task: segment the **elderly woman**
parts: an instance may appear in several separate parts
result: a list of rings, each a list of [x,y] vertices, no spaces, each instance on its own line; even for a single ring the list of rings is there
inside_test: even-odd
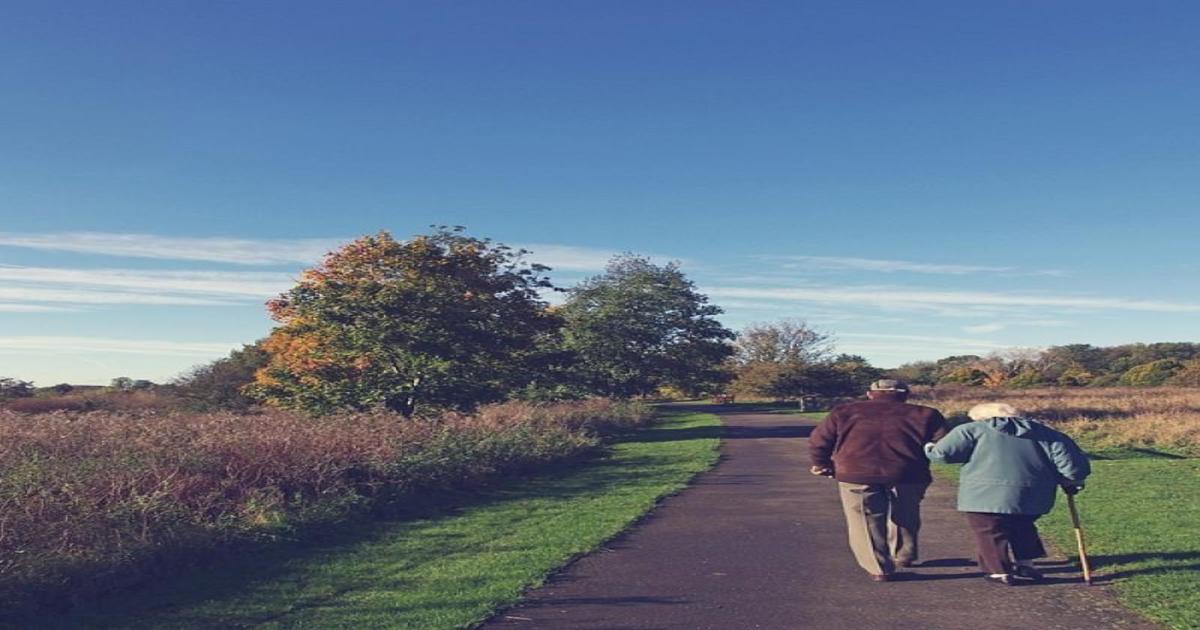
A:
[[[974,535],[980,564],[985,571],[985,579],[996,584],[1013,585],[1016,577],[1038,581],[1044,578],[1034,567],[1033,559],[1046,556],[1034,522],[1053,507],[1058,486],[1071,495],[1079,491],[1091,469],[1087,457],[1069,437],[1019,413],[1014,407],[999,402],[976,405],[967,413],[974,422],[955,427],[939,442],[925,445],[926,454],[932,462],[964,464],[959,479],[957,510],[965,513]]]

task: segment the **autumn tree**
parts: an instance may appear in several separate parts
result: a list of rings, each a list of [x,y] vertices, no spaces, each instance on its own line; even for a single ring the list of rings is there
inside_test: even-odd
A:
[[[539,349],[538,339],[554,331],[559,323],[538,293],[551,287],[543,266],[525,262],[525,252],[465,235],[461,228],[439,228],[401,243],[385,232],[363,237],[327,255],[321,264],[304,272],[296,286],[267,304],[270,314],[279,324],[261,345],[268,355],[267,365],[257,371],[252,393],[272,405],[321,413],[341,408],[362,409],[381,406],[410,417],[420,406],[436,409],[468,409],[481,403],[498,400],[537,376],[531,366]]]
[[[564,321],[564,346],[575,355],[575,372],[581,383],[591,392],[609,396],[626,397],[651,394],[666,385],[685,392],[697,393],[711,387],[726,376],[720,365],[733,352],[727,341],[735,336],[714,318],[723,311],[697,290],[675,263],[656,265],[646,258],[634,255],[624,255],[613,258],[603,274],[587,279],[569,292],[569,298],[560,311]]]

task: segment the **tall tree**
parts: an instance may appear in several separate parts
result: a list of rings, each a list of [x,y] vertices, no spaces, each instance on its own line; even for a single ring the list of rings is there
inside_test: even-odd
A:
[[[829,358],[832,348],[832,343],[829,335],[810,326],[803,320],[789,319],[769,324],[752,324],[743,329],[738,335],[735,345],[736,351],[735,357],[739,364],[764,363],[789,364],[813,364]]]
[[[829,335],[816,329],[799,319],[788,319],[770,323],[758,323],[747,326],[737,336],[734,355],[736,378],[733,390],[743,395],[788,398],[815,393],[844,375],[825,369],[831,358],[832,343]]]
[[[544,273],[549,268],[524,261],[525,252],[464,235],[462,228],[441,228],[400,243],[384,232],[357,240],[329,254],[319,266],[304,272],[297,286],[267,304],[270,313],[279,324],[262,344],[270,359],[257,373],[253,393],[270,404],[315,412],[382,406],[410,417],[420,404],[437,408],[468,409],[480,403],[498,400],[536,376],[529,364],[539,348],[538,339],[553,332],[559,324],[539,295],[539,290],[553,288]]]
[[[726,378],[720,364],[733,352],[728,342],[734,335],[714,318],[723,311],[701,294],[675,263],[658,266],[645,257],[628,254],[613,258],[604,273],[585,281],[570,291],[569,299],[560,311],[565,323],[564,345],[576,355],[576,373],[587,388],[598,394],[623,397],[651,394],[663,386],[672,386],[686,392],[697,393]]]

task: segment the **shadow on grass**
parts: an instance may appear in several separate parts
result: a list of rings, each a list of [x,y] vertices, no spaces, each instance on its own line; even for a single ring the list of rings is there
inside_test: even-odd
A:
[[[339,578],[336,591],[300,596],[282,612],[238,610],[227,615],[207,608],[195,615],[186,612],[207,602],[233,600],[262,585],[277,582],[286,585],[302,580],[294,576],[296,566],[350,552],[362,546],[383,545],[407,524],[413,526],[402,535],[419,539],[422,553],[403,558],[388,558],[388,573],[395,575],[424,562],[454,554],[455,541],[465,536],[424,527],[471,509],[548,498],[568,500],[602,495],[629,484],[655,482],[657,476],[671,477],[677,473],[670,470],[655,471],[670,455],[625,456],[616,459],[596,458],[559,464],[530,474],[506,476],[486,488],[468,491],[445,491],[392,504],[372,516],[303,531],[293,540],[241,544],[223,549],[218,556],[177,568],[173,577],[153,580],[68,611],[43,611],[35,618],[0,619],[0,627],[77,628],[133,628],[165,622],[172,626],[193,628],[240,627],[268,623],[307,609],[336,607],[343,594],[366,589],[404,589],[403,580],[370,572]],[[699,428],[652,428],[617,438],[616,443],[717,438],[720,427],[714,427],[712,433]],[[642,433],[653,433],[653,439],[643,439]],[[537,541],[531,541],[527,547],[537,547]],[[432,603],[421,608],[438,607]]]
[[[1200,570],[1200,552],[1190,551],[1186,552],[1155,552],[1090,556],[1089,557],[1096,582],[1106,582],[1141,575],[1149,575],[1182,572],[1192,572]],[[1143,562],[1153,562],[1153,566],[1136,567],[1111,571],[1108,566]]]
[[[1154,449],[1135,447],[1115,447],[1090,450],[1088,454],[1091,459],[1103,461],[1135,459],[1169,459],[1173,460],[1194,459],[1182,454]]]

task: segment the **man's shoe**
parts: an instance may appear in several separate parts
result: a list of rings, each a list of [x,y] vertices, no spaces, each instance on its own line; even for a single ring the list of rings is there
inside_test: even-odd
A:
[[[1018,565],[1015,570],[1015,576],[1021,578],[1037,582],[1042,582],[1045,578],[1044,574],[1031,566],[1022,565]]]
[[[1008,574],[992,575],[989,574],[984,576],[985,581],[999,585],[1008,586],[1012,586],[1016,583],[1012,575]]]
[[[879,582],[886,582],[899,581],[907,579],[912,575],[911,573],[899,572],[890,572],[892,573],[880,574],[869,574],[872,581]]]

